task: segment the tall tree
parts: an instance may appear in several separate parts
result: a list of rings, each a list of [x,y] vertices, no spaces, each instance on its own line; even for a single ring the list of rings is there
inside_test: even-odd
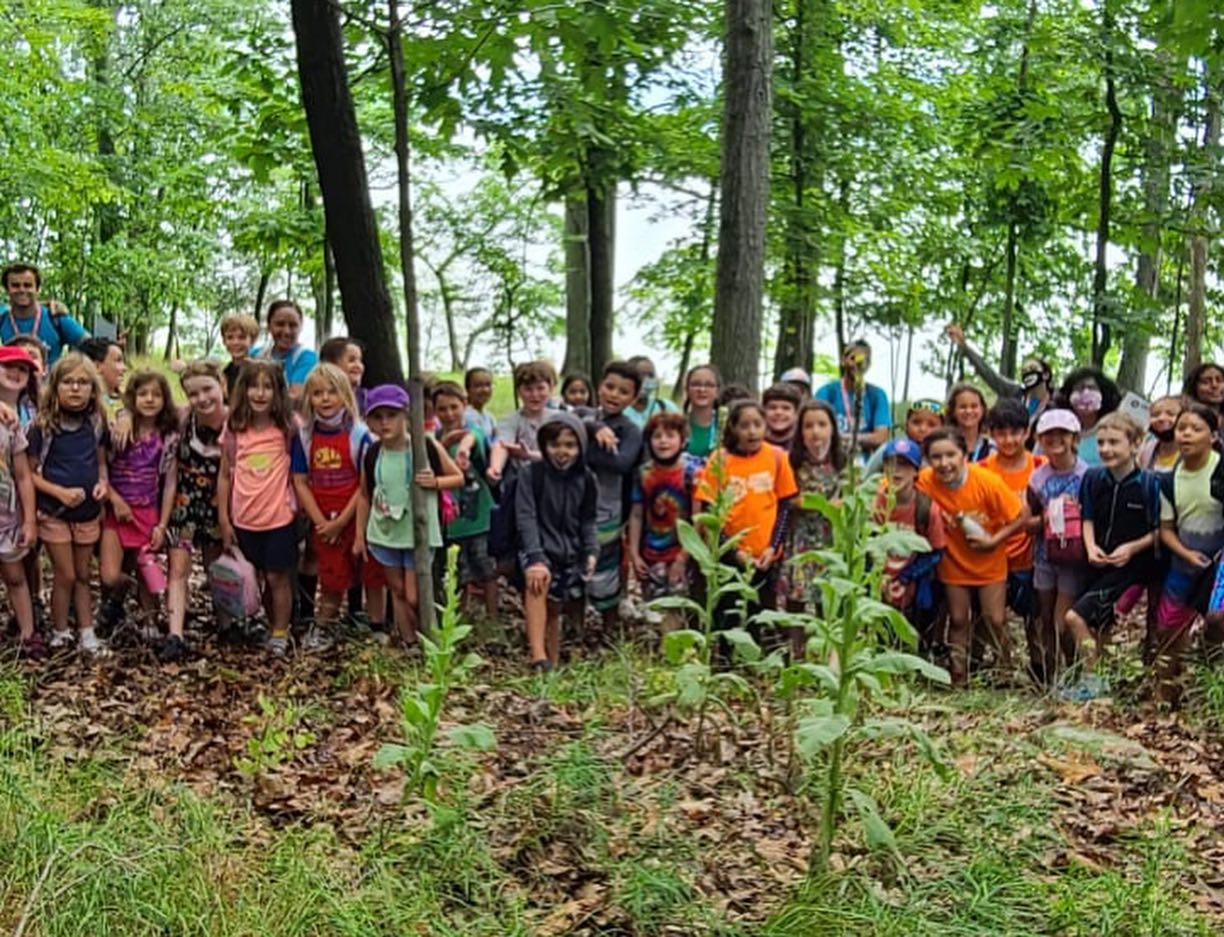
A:
[[[1093,324],[1092,345],[1092,363],[1101,368],[1112,345],[1113,321],[1116,315],[1108,291],[1108,273],[1107,254],[1109,248],[1113,193],[1113,157],[1122,128],[1123,116],[1119,106],[1115,70],[1115,20],[1110,0],[1103,0],[1101,8],[1101,42],[1103,49],[1103,71],[1105,79],[1105,104],[1108,120],[1102,144],[1099,170],[1096,245],[1092,291]]]
[[[378,228],[370,199],[368,177],[346,67],[343,39],[337,6],[328,0],[292,0],[291,7],[302,96],[324,206],[328,240],[332,246],[342,306],[349,334],[365,343],[367,381],[374,384],[404,380],[390,296],[387,290]]]
[[[766,220],[769,194],[772,48],[772,0],[727,0],[725,10],[724,115],[722,129],[722,163],[720,177],[720,217],[714,314],[711,338],[711,357],[726,381],[741,383],[755,390],[759,380],[763,304]]]
[[[1215,176],[1220,167],[1221,107],[1224,94],[1224,65],[1206,69],[1203,77],[1204,119],[1201,147],[1195,156],[1193,201],[1190,217],[1190,264],[1183,369],[1187,374],[1201,363],[1203,339],[1206,326],[1208,248],[1214,229],[1210,208]]]

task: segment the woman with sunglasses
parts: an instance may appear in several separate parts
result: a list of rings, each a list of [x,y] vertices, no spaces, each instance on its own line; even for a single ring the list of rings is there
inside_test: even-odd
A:
[[[1035,357],[1025,358],[1021,365],[1019,382],[1013,381],[1003,376],[990,365],[981,354],[968,344],[962,326],[952,323],[946,327],[945,333],[957,346],[972,365],[980,377],[1000,399],[1008,397],[1019,397],[1025,405],[1030,418],[1030,431],[1042,413],[1051,405],[1054,389],[1052,369],[1046,361]]]
[[[945,407],[940,401],[924,398],[911,403],[907,411],[904,425],[907,437],[921,450],[925,440],[933,431],[944,424]],[[872,455],[864,470],[867,476],[883,471],[884,447],[879,447]]]

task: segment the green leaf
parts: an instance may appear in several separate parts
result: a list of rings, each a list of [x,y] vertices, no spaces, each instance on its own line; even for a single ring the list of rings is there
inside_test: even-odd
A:
[[[884,673],[901,674],[916,672],[937,683],[950,686],[950,675],[946,670],[916,655],[901,652],[887,651],[865,658],[856,664],[863,670],[878,674]]]
[[[373,763],[376,770],[385,770],[409,762],[415,753],[415,748],[395,743],[387,743],[382,746],[374,756]]]
[[[676,527],[679,540],[684,550],[701,569],[707,569],[714,561],[707,544],[693,526],[684,520],[677,521]]]
[[[730,628],[717,633],[733,647],[733,659],[749,662],[758,661],[761,656],[761,649],[749,632],[742,628]]]
[[[864,792],[855,788],[847,788],[846,793],[855,805],[864,826],[867,845],[872,849],[881,849],[896,850],[896,843],[894,833],[881,815],[876,801]]]
[[[703,633],[690,629],[680,629],[675,631],[668,632],[663,639],[663,648],[665,659],[674,666],[679,664],[698,649],[704,649],[707,640]]]
[[[676,674],[676,681],[678,690],[677,701],[680,706],[691,708],[697,706],[706,696],[710,669],[704,664],[696,661],[692,661],[679,668]]]
[[[795,739],[797,751],[807,761],[814,759],[822,750],[843,736],[849,728],[850,720],[845,716],[838,713],[824,716],[816,716],[800,719],[795,729]]]
[[[489,725],[479,723],[454,726],[447,731],[447,736],[453,744],[462,749],[473,751],[491,751],[497,748],[496,737],[494,731]]]

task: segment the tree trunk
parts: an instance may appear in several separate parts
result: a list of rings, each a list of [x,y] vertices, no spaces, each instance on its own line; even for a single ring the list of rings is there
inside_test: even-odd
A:
[[[262,321],[264,304],[265,302],[270,281],[270,271],[267,269],[261,269],[257,286],[253,313],[255,318]]]
[[[564,249],[566,268],[566,349],[562,373],[579,373],[591,376],[591,312],[589,232],[586,200],[584,196],[568,195],[565,200]]]
[[[615,187],[606,190],[588,182],[586,192],[589,254],[591,375],[597,381],[603,368],[613,358],[614,310],[614,222],[616,199]]]
[[[163,357],[163,361],[168,362],[172,360],[176,338],[177,322],[179,307],[178,303],[174,303],[171,308],[167,329],[167,337]]]
[[[321,312],[322,335],[318,338],[329,337],[334,327],[335,311],[335,301],[336,271],[334,257],[331,247],[325,235],[323,245],[324,274],[323,301]]]
[[[1002,344],[1000,354],[1000,368],[1003,375],[1009,379],[1014,377],[1016,368],[1017,350],[1016,333],[1014,320],[1015,316],[1018,255],[1018,227],[1015,221],[1010,221],[1008,227],[1006,254],[1005,293],[1002,315]]]
[[[766,217],[769,192],[769,159],[771,112],[772,17],[770,0],[727,0],[725,18],[724,110],[721,147],[721,210],[711,357],[727,382],[741,383],[755,390],[759,381],[764,275]]]
[[[1101,35],[1104,52],[1103,68],[1106,80],[1105,103],[1109,118],[1103,141],[1099,175],[1098,200],[1098,218],[1094,272],[1092,290],[1093,310],[1092,362],[1095,367],[1102,368],[1112,344],[1112,327],[1113,309],[1108,294],[1107,250],[1109,245],[1113,186],[1112,181],[1112,162],[1122,123],[1122,114],[1117,101],[1112,44],[1114,40],[1114,23],[1109,0],[1102,2],[1102,26]]]
[[[848,345],[848,324],[846,318],[846,293],[845,286],[848,257],[847,252],[847,238],[845,221],[849,214],[849,205],[850,187],[848,179],[842,178],[839,182],[839,197],[838,202],[840,218],[837,246],[837,260],[834,275],[833,291],[835,326],[835,331],[837,342],[836,357],[840,358],[842,352]]]
[[[408,98],[403,56],[403,25],[399,15],[398,0],[388,0],[389,28],[387,36],[392,81],[400,238],[400,257],[404,287],[405,312],[408,336],[410,411],[413,463],[419,472],[429,467],[424,425],[424,388],[421,369],[419,308],[414,267],[414,238],[410,191],[410,161],[408,115]],[[431,509],[426,492],[419,484],[412,486],[413,519],[418,598],[418,622],[424,634],[433,631],[435,620],[434,592],[432,570],[432,551],[428,538],[428,513]]]
[[[1221,129],[1221,90],[1219,78],[1210,68],[1205,76],[1206,90],[1206,122],[1194,187],[1194,198],[1190,221],[1190,280],[1185,327],[1184,373],[1188,373],[1202,362],[1202,346],[1207,306],[1206,287],[1210,233],[1209,204],[1212,194],[1214,174],[1218,166]]]
[[[348,333],[365,344],[367,382],[373,384],[402,381],[403,373],[396,335],[394,314],[385,278],[377,224],[371,204],[364,156],[345,67],[344,47],[337,6],[328,0],[291,0],[302,99],[323,199],[328,240],[333,247],[338,282]]]

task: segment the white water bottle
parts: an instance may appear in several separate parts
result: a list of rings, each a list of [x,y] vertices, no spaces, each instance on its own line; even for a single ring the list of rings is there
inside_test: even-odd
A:
[[[966,538],[981,540],[988,539],[988,533],[981,523],[967,513],[962,512],[957,515],[957,519]]]

